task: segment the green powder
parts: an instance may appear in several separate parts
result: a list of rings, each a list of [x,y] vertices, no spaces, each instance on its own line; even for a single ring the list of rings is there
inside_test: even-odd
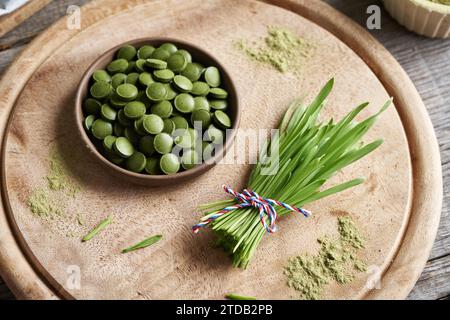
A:
[[[304,64],[305,59],[309,58],[312,54],[313,50],[313,46],[305,40],[284,28],[275,26],[269,26],[267,35],[264,39],[255,41],[251,43],[241,40],[237,43],[238,47],[245,52],[248,56],[254,60],[271,66],[283,73],[290,71],[291,72],[298,75]]]
[[[68,175],[66,166],[62,157],[58,152],[52,151],[50,155],[49,171],[46,177],[48,184],[49,189],[55,191],[64,191],[70,196],[74,197],[79,190],[79,189],[69,177]]]
[[[358,271],[362,272],[366,272],[367,270],[367,264],[364,262],[360,260],[356,260],[354,263],[354,268]]]
[[[310,300],[316,300],[321,298],[325,286],[331,282],[335,281],[340,284],[345,284],[351,282],[354,278],[355,272],[364,272],[367,268],[366,264],[355,257],[358,250],[364,247],[364,240],[350,217],[343,217],[338,219],[339,239],[332,239],[325,237],[318,239],[320,246],[319,254],[312,256],[307,254],[290,259],[284,271],[288,279],[288,286],[300,292],[302,298]]]
[[[357,228],[355,224],[349,216],[339,218],[338,222],[339,226],[339,232],[341,240],[344,244],[349,245],[355,249],[359,249],[364,248],[364,240],[362,236]]]
[[[38,216],[42,218],[53,218],[56,216],[61,216],[64,214],[63,209],[59,206],[57,202],[51,198],[47,190],[40,188],[36,188],[32,193],[27,203],[31,211]]]
[[[445,5],[449,5],[450,7],[450,0],[427,0],[433,2],[433,3],[437,3]]]
[[[33,213],[38,216],[45,219],[53,219],[57,217],[65,216],[65,209],[70,198],[73,198],[80,189],[70,177],[62,156],[56,151],[56,150],[50,151],[49,160],[49,167],[48,172],[45,178],[48,183],[44,186],[40,186],[33,190],[27,202],[28,206]]]

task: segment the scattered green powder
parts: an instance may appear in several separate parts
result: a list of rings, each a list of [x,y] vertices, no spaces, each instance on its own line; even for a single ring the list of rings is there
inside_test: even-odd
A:
[[[313,50],[313,46],[305,40],[284,28],[276,26],[269,26],[267,36],[262,40],[258,40],[251,43],[241,40],[237,42],[238,47],[246,53],[252,59],[259,62],[270,65],[279,71],[283,73],[290,71],[291,72],[298,75],[304,64],[305,59],[309,58],[312,54]]]
[[[449,5],[450,7],[450,0],[427,0],[433,2],[433,3],[437,3],[445,5]]]
[[[356,260],[354,263],[354,268],[358,271],[362,272],[366,272],[367,270],[367,264],[364,262],[360,260]]]
[[[63,159],[61,155],[57,151],[52,151],[50,155],[49,167],[49,171],[46,177],[48,184],[49,189],[55,191],[64,191],[70,196],[74,197],[79,190],[79,189],[69,177],[67,173],[67,169]]]
[[[36,188],[32,193],[28,201],[28,205],[33,213],[40,217],[45,218],[53,218],[56,216],[62,216],[64,213],[61,207],[57,203],[56,201],[52,200],[49,194],[46,190],[41,188]]]
[[[358,230],[355,224],[349,216],[339,218],[338,222],[339,228],[338,230],[340,235],[341,241],[345,244],[347,244],[356,249],[364,248],[364,240],[362,236]]]
[[[80,189],[76,183],[71,179],[62,156],[55,150],[51,150],[49,157],[49,167],[48,172],[45,178],[48,183],[44,186],[40,186],[33,190],[27,202],[27,204],[32,212],[41,218],[54,220],[57,217],[66,217],[65,210],[69,199],[75,197],[77,193]],[[78,222],[81,226],[82,222],[81,217],[77,217]]]
[[[338,219],[339,239],[332,239],[325,237],[318,239],[320,246],[319,254],[312,256],[307,254],[290,259],[284,271],[288,279],[288,286],[300,292],[302,298],[310,300],[316,300],[321,298],[325,286],[333,280],[340,284],[345,284],[351,282],[354,278],[355,271],[360,272],[364,272],[367,268],[366,264],[355,257],[358,250],[364,247],[364,241],[355,224],[350,217],[342,217]]]

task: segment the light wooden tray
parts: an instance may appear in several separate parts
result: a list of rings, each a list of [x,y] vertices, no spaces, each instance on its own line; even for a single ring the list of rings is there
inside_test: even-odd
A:
[[[363,29],[321,1],[230,1],[226,0],[192,1],[95,0],[82,8],[82,30],[69,30],[64,18],[37,38],[19,57],[0,81],[0,129],[2,140],[2,204],[0,214],[0,273],[18,298],[60,298],[181,299],[222,298],[225,293],[232,292],[264,298],[287,299],[299,296],[286,286],[282,270],[288,258],[306,252],[314,253],[318,247],[316,239],[325,234],[336,234],[336,219],[341,214],[350,214],[367,238],[367,246],[360,255],[371,267],[369,273],[359,274],[353,283],[343,286],[330,284],[323,298],[338,299],[356,299],[405,298],[418,278],[429,255],[439,222],[442,198],[441,170],[438,147],[432,126],[422,101],[407,75],[390,54]],[[220,189],[221,183],[229,183],[237,188],[243,187],[250,165],[229,166],[220,165],[194,182],[172,188],[152,189],[126,184],[111,177],[85,154],[73,131],[72,111],[76,87],[84,71],[97,56],[116,44],[131,39],[158,35],[180,38],[206,48],[228,67],[242,97],[242,128],[273,128],[292,99],[307,93],[310,100],[330,77],[336,77],[336,86],[322,117],[339,117],[364,100],[373,103],[367,112],[374,112],[392,95],[396,104],[384,114],[366,139],[385,138],[385,144],[374,153],[340,174],[334,182],[363,175],[368,178],[364,185],[309,206],[315,216],[307,220],[292,216],[280,221],[280,232],[265,238],[247,271],[233,269],[229,259],[221,250],[212,248],[212,235],[208,231],[196,236],[189,231],[199,217],[196,207],[201,203],[226,197]],[[267,25],[281,25],[314,42],[318,48],[315,55],[306,61],[302,76],[282,75],[265,66],[256,64],[236,50],[233,41],[265,35]],[[81,192],[67,204],[68,218],[49,223],[32,215],[25,203],[33,189],[44,183],[50,150],[56,148],[64,155],[72,176],[81,186]],[[150,249],[126,255],[119,255],[120,249],[156,233],[163,233],[165,239]],[[114,215],[115,223],[91,242],[82,244],[78,238],[106,215]],[[81,288],[70,287],[71,266],[79,266],[81,273]],[[381,289],[370,291],[366,282],[373,277],[374,270],[382,273]],[[74,221],[77,213],[83,213],[87,226],[79,228]],[[77,236],[66,237],[69,232]]]

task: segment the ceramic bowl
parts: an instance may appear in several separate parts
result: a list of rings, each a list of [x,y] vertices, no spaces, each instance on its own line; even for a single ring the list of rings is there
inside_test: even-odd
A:
[[[166,38],[145,38],[122,43],[116,46],[107,51],[94,61],[84,74],[77,90],[75,106],[75,117],[78,133],[83,142],[86,147],[86,151],[90,154],[112,174],[119,178],[129,182],[153,187],[179,184],[193,179],[203,174],[213,167],[224,155],[231,146],[235,137],[236,131],[240,122],[240,112],[238,94],[235,86],[226,67],[211,54],[205,50],[196,45],[176,39]],[[84,118],[83,107],[83,103],[87,96],[93,72],[98,69],[104,69],[113,60],[118,49],[127,44],[130,44],[137,47],[148,44],[156,47],[168,42],[173,43],[179,48],[186,49],[191,53],[193,60],[207,66],[217,66],[221,72],[222,80],[222,87],[228,91],[228,113],[233,124],[231,134],[228,134],[222,148],[216,151],[212,159],[206,163],[200,164],[192,169],[171,175],[150,175],[142,173],[134,173],[123,168],[109,161],[98,149],[93,141],[93,139],[86,131],[83,125]]]

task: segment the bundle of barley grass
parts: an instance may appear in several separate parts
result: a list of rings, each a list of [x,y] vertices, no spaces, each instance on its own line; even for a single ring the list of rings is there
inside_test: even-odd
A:
[[[287,111],[279,127],[279,131],[272,138],[261,151],[260,160],[253,170],[247,185],[248,189],[256,192],[264,198],[275,199],[299,208],[312,202],[348,189],[362,183],[363,179],[357,179],[323,190],[322,186],[334,175],[342,169],[367,155],[382,144],[382,140],[378,140],[366,145],[361,142],[362,138],[374,124],[379,116],[390,104],[390,99],[378,113],[358,123],[354,119],[369,103],[364,103],[353,110],[339,122],[335,123],[331,120],[326,123],[319,122],[318,117],[333,86],[335,80],[331,79],[325,86],[319,94],[309,106],[305,106],[299,101],[294,101]],[[230,199],[201,206],[202,210],[208,211],[201,221],[208,221],[208,225],[216,234],[222,247],[232,255],[234,266],[245,269],[267,230],[261,223],[261,216],[256,208],[242,208],[230,211],[216,218],[218,212],[225,208],[238,203],[238,199]],[[274,143],[279,146],[278,169],[272,174],[267,174],[267,167],[271,165],[271,158],[275,158],[270,151]],[[278,217],[292,212],[283,208],[277,210]]]

